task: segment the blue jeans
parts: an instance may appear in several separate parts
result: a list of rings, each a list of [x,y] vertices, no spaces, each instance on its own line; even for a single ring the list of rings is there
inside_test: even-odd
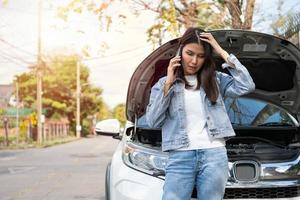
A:
[[[228,159],[226,149],[225,147],[219,147],[217,148],[213,148],[184,151],[171,151],[169,154],[169,158],[166,169],[165,183],[163,189],[163,200],[190,200],[192,192],[196,185],[198,200],[219,200],[223,199],[226,184],[228,177]]]

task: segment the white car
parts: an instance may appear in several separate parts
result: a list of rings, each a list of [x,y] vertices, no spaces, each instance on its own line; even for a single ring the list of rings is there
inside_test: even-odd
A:
[[[96,123],[95,128],[95,130],[96,134],[111,135],[119,134],[120,132],[120,122],[116,119],[108,119],[106,120],[100,121]]]
[[[248,95],[235,99],[225,98],[225,102],[228,113],[236,133],[235,137],[230,138],[225,142],[229,159],[229,177],[226,188],[224,199],[268,199],[295,200],[300,199],[300,143],[299,122],[300,114],[299,110],[300,104],[300,50],[290,42],[270,35],[255,32],[235,30],[211,31],[223,48],[229,52],[235,54],[246,67],[251,75],[256,85],[256,90]],[[165,170],[168,153],[161,151],[161,130],[148,128],[143,117],[149,100],[150,90],[160,77],[166,75],[169,59],[175,56],[178,40],[176,39],[168,42],[151,53],[138,67],[132,76],[128,90],[126,108],[127,122],[124,131],[120,136],[121,140],[106,171],[106,200],[160,200],[162,196]],[[193,191],[192,200],[197,198],[196,190]],[[217,67],[221,64],[222,60],[218,58]]]

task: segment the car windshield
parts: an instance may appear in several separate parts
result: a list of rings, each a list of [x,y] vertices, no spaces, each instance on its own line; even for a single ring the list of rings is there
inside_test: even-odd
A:
[[[250,98],[240,97],[238,98],[227,98],[224,100],[226,108],[233,126],[298,126],[298,123],[295,118],[286,111],[279,107],[273,104],[259,100]]]
[[[299,126],[297,120],[293,116],[283,109],[273,104],[259,100],[250,98],[243,97],[235,98],[231,98],[227,97],[224,101],[226,109],[228,113],[231,123],[235,126],[263,126],[267,127],[274,126]],[[138,119],[137,127],[147,128],[148,126],[146,122],[145,115],[144,115]]]

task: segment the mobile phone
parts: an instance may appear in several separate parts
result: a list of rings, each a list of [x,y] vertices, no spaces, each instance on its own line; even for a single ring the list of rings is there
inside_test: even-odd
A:
[[[175,56],[181,56],[182,52],[182,47],[184,46],[180,45],[177,51]]]
[[[182,52],[183,45],[180,45],[175,55],[175,58],[177,56],[181,56]],[[176,77],[179,77],[178,71],[178,67],[174,72],[175,75],[176,73]],[[180,63],[181,65],[181,60]]]

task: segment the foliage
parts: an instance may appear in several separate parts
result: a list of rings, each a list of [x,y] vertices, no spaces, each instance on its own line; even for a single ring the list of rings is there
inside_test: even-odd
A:
[[[1,108],[0,109],[0,116],[2,116],[5,112],[5,110]]]
[[[46,111],[45,116],[48,118],[54,118],[67,117],[71,124],[71,127],[75,127],[76,95],[76,65],[80,58],[76,55],[52,55],[47,63],[48,73],[43,75],[43,107]],[[89,76],[89,71],[87,67],[81,64],[80,69],[81,73],[80,78],[80,82],[82,86],[81,91],[81,120],[84,121],[91,115],[98,112],[106,107],[101,97],[102,90],[89,84],[88,80]],[[36,78],[33,72],[24,73],[18,76],[19,88],[19,97],[26,107],[35,108],[36,98]]]
[[[86,1],[70,0],[68,4],[58,9],[58,16],[67,21],[69,13],[75,13],[80,14],[84,12],[89,12],[94,14],[99,18],[100,30],[104,31],[109,29],[111,24],[126,20],[128,13],[124,14],[122,9],[113,9],[117,3],[121,7],[129,7],[133,15],[138,16],[146,11],[149,11],[154,13],[156,17],[155,24],[149,24],[147,33],[148,35],[148,39],[154,44],[160,44],[163,38],[178,36],[183,29],[192,26],[198,26],[203,27],[206,29],[215,29],[227,27],[230,25],[226,10],[224,6],[218,2],[208,1],[184,0],[138,0],[133,1],[123,0],[105,0],[100,2],[95,0]]]
[[[290,38],[300,31],[300,12],[296,13],[290,13],[284,16],[283,15],[279,15],[278,19],[275,20],[271,25],[272,28],[274,32],[274,35],[276,35],[280,37],[288,39]]]
[[[108,30],[113,20],[120,20],[124,19],[125,16],[120,13],[116,16],[112,16],[110,13],[112,12],[107,12],[109,9],[111,5],[115,0],[104,0],[100,1],[94,0],[85,1],[79,0],[70,0],[67,4],[67,5],[59,7],[57,11],[57,16],[65,21],[67,21],[70,13],[74,13],[81,14],[87,12],[94,13],[99,20],[100,24],[100,29],[103,30]]]
[[[9,0],[2,0],[2,5],[7,5],[8,1]]]
[[[36,112],[34,112],[30,115],[30,119],[32,127],[36,127],[37,125],[37,121],[38,121]]]
[[[298,13],[295,13],[287,15],[287,22],[284,27],[284,34],[283,34],[285,38],[289,38],[293,36],[295,33],[299,33],[300,29],[300,12],[296,12]]]
[[[100,107],[99,111],[96,115],[97,122],[98,121],[99,121],[112,118],[112,113],[109,109],[108,107],[104,102],[103,100],[102,103]]]
[[[19,129],[21,138],[26,138],[27,130],[27,128],[29,124],[29,120],[25,119],[20,121]]]
[[[105,0],[100,2],[95,0],[84,1],[76,0],[69,0],[68,4],[58,9],[58,16],[64,20],[68,20],[68,14],[73,12],[74,13],[80,14],[84,12],[89,12],[94,14],[98,17],[100,24],[100,30],[105,30],[107,31],[113,22],[118,22],[127,18],[121,9],[115,10],[112,8],[117,4],[122,7],[127,6],[131,8],[132,13],[138,16],[146,11],[149,11],[154,13],[156,17],[155,23],[149,25],[147,32],[148,36],[148,40],[155,44],[161,45],[162,41],[162,38],[177,37],[185,29],[192,26],[199,26],[206,30],[227,28],[231,27],[241,29],[251,29],[255,0],[233,0],[229,1],[221,0],[214,0],[210,1],[206,0],[201,1],[195,0],[136,0],[132,1],[124,0]]]
[[[156,13],[156,23],[150,26],[147,32],[149,40],[160,44],[160,38],[171,37],[175,37],[179,36],[182,31],[189,27],[196,26],[202,27],[202,28],[207,30],[224,28],[230,26],[229,21],[226,16],[226,12],[225,7],[215,2],[204,1],[200,1],[180,0],[182,1],[168,0],[162,1],[158,4],[152,1],[144,1],[140,0],[139,2],[144,7],[140,10],[146,9],[150,10]]]
[[[113,110],[113,118],[115,118],[119,120],[122,126],[124,126],[126,121],[125,114],[125,104],[118,104]]]
[[[299,43],[299,36],[297,37],[299,33],[300,29],[300,12],[290,12],[287,14],[283,14],[283,8],[284,2],[285,1],[281,0],[278,3],[277,12],[276,16],[271,24],[271,27],[273,31],[274,35],[284,38],[289,40],[295,44]]]

